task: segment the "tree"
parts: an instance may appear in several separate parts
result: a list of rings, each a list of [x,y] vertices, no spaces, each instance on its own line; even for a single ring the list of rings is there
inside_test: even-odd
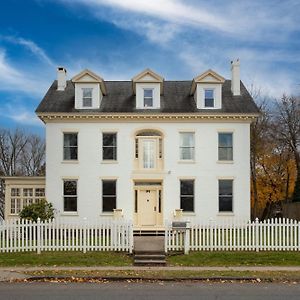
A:
[[[46,202],[48,201],[44,200],[42,202],[36,203],[31,204],[23,208],[19,215],[21,219],[31,220],[32,221],[36,222],[39,217],[41,221],[52,220],[54,217],[54,209],[52,203],[48,203]]]

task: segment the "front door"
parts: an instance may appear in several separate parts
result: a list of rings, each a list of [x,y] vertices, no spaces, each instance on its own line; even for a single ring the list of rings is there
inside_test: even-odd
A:
[[[157,190],[139,190],[138,201],[138,214],[139,224],[142,226],[154,226],[156,225],[157,211]]]

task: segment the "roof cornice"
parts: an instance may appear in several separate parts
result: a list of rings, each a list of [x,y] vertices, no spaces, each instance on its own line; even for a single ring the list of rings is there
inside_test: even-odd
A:
[[[259,115],[258,113],[252,114],[243,114],[233,113],[229,114],[211,113],[158,113],[160,114],[153,113],[149,114],[149,113],[84,113],[37,113],[38,117],[45,123],[52,122],[58,122],[62,121],[67,122],[86,121],[90,122],[105,121],[149,121],[181,121],[185,122],[202,121],[242,121],[251,122],[256,119]]]

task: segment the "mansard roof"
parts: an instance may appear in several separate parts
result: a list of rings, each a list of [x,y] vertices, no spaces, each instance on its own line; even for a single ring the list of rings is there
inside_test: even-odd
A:
[[[179,113],[209,113],[204,109],[198,109],[192,94],[190,94],[193,81],[164,81],[164,91],[161,97],[161,104],[160,109],[145,110],[141,109],[136,109],[136,101],[132,85],[132,81],[105,81],[106,93],[103,97],[100,108],[82,111],[74,108],[75,96],[75,87],[73,81],[67,81],[67,85],[65,91],[57,91],[57,81],[55,80],[52,84],[36,110],[37,113],[72,113],[76,112],[84,114],[88,112],[99,113]],[[231,80],[225,80],[222,86],[222,109],[215,109],[210,113],[239,114],[257,114],[259,111],[252,98],[241,81],[241,96],[233,96],[231,90]]]

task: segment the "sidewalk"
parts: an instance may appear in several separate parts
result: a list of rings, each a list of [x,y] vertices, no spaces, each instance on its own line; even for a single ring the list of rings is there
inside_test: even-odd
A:
[[[24,279],[33,278],[34,276],[24,274],[24,272],[47,271],[199,271],[197,272],[206,271],[236,271],[269,272],[300,272],[300,266],[298,267],[290,266],[292,267],[282,266],[240,266],[218,267],[182,267],[178,266],[154,267],[139,267],[133,266],[115,267],[111,266],[99,267],[59,267],[61,266],[53,267],[42,266],[40,267],[0,267],[0,281],[7,281],[20,280]],[[43,279],[39,275],[38,278]],[[242,279],[237,277],[237,280]],[[72,277],[70,276],[64,276],[67,277]],[[158,278],[153,278],[154,280]],[[183,279],[182,277],[179,279]]]

